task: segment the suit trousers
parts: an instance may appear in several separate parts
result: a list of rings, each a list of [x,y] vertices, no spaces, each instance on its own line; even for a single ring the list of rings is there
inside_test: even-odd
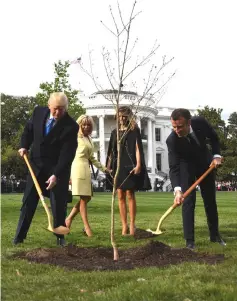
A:
[[[25,239],[27,235],[29,229],[37,207],[39,201],[39,197],[31,176],[30,173],[27,178],[27,182],[25,192],[22,200],[22,204],[21,211],[16,232],[15,239],[20,240]],[[50,201],[53,218],[53,226],[56,227],[63,225],[65,226],[65,222],[67,205],[68,181],[67,180],[67,185],[62,185],[62,183],[58,183],[54,188],[50,190]],[[37,176],[38,182],[42,190],[46,187],[46,182],[49,177],[42,174],[42,173]],[[60,238],[62,238],[65,236],[56,234],[55,235]]]
[[[204,204],[210,236],[214,236],[218,235],[218,214],[216,200],[215,175],[215,171],[212,171],[200,184],[201,194]],[[184,238],[187,240],[195,240],[194,227],[194,222],[196,199],[196,191],[194,190],[184,201],[182,208],[183,229],[184,233]],[[195,181],[198,178],[208,169],[209,165],[203,166],[196,166],[183,162],[181,164],[181,183],[182,191],[186,191]]]

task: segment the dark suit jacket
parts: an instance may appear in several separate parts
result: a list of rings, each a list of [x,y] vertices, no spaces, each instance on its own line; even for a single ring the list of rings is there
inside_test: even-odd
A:
[[[209,166],[215,154],[220,154],[220,149],[219,140],[217,134],[211,125],[207,121],[204,117],[193,117],[191,120],[191,126],[198,140],[200,145],[191,145],[186,137],[178,137],[174,130],[168,137],[166,142],[168,149],[168,154],[170,173],[170,177],[171,183],[173,187],[181,186],[180,168],[181,164],[186,164],[186,166],[192,165],[201,170],[205,171]],[[208,138],[212,149],[210,152],[206,144]]]
[[[57,122],[47,136],[45,136],[45,124],[50,112],[47,107],[35,107],[32,117],[26,125],[23,133],[21,139],[20,147],[28,149],[31,148],[30,157],[31,164],[36,176],[41,172],[48,176],[54,175],[59,179],[63,179],[65,180],[70,177],[71,164],[74,158],[77,147],[77,137],[79,126],[67,113]],[[68,185],[67,181],[66,185]]]

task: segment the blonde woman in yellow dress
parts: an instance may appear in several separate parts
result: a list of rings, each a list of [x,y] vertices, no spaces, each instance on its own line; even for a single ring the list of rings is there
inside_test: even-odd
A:
[[[74,160],[72,164],[71,170],[71,174],[72,196],[79,196],[79,201],[75,205],[68,216],[65,221],[67,227],[70,228],[72,221],[79,212],[81,216],[84,226],[84,230],[87,236],[92,236],[91,228],[88,221],[87,212],[87,204],[91,199],[92,194],[91,175],[90,170],[89,161],[101,171],[106,172],[107,168],[94,158],[94,148],[92,140],[90,136],[92,132],[93,128],[93,119],[89,116],[85,115],[81,115],[77,121],[79,125],[78,140],[78,146]]]

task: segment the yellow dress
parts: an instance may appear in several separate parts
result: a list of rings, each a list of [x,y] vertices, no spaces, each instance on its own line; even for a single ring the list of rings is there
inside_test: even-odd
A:
[[[78,136],[78,145],[76,153],[71,169],[72,191],[72,195],[77,196],[92,196],[91,174],[89,165],[89,161],[100,170],[104,172],[106,168],[100,162],[95,159],[94,154],[94,148],[93,143],[90,137],[83,137]]]

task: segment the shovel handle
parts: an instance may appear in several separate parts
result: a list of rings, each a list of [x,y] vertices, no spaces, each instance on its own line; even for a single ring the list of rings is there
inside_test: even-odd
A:
[[[40,187],[38,181],[30,164],[26,154],[24,154],[23,157],[27,165],[31,175],[37,191],[40,199],[45,210],[47,215],[48,221],[48,229],[49,231],[53,231],[52,221],[50,212],[48,207],[44,200],[44,199],[41,188]]]
[[[196,187],[208,174],[212,172],[213,169],[215,169],[215,165],[212,163],[208,169],[197,179],[183,195],[183,198],[186,198]],[[172,205],[173,209],[174,209],[180,205],[174,204]],[[222,158],[221,157],[223,163],[223,156]]]
[[[30,164],[26,154],[24,154],[23,157],[27,165],[31,175],[37,191],[43,206],[46,212],[48,220],[48,226],[47,230],[48,230],[54,233],[62,235],[68,234],[70,230],[67,228],[63,226],[60,226],[56,228],[53,228],[52,219],[51,214],[47,205],[44,199],[41,188],[40,187],[38,181]]]
[[[193,183],[191,187],[190,185],[190,187],[183,195],[184,198],[186,198],[196,187],[214,168],[215,170],[215,166],[216,165],[212,164],[211,165],[204,174],[199,177],[194,184]]]
[[[39,195],[40,199],[44,201],[42,194],[42,191],[38,183],[37,179],[31,166],[28,159],[26,154],[24,154],[23,157],[27,165],[31,175],[37,191]]]
[[[196,187],[215,167],[216,166],[212,163],[210,166],[203,175],[200,176],[190,187],[183,195],[183,198],[186,198]],[[158,223],[157,230],[156,228],[156,233],[161,233],[161,232],[160,228],[162,223],[165,219],[175,208],[179,206],[179,205],[175,203],[169,208],[161,218]],[[223,157],[222,160],[223,162]]]

